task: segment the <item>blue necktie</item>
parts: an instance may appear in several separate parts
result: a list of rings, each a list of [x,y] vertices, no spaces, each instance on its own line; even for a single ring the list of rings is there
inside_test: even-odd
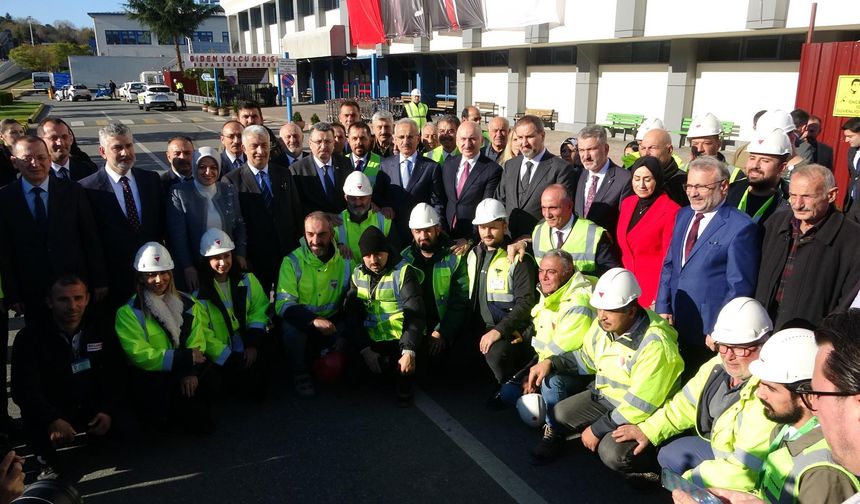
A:
[[[59,174],[61,179],[66,180],[70,180],[69,171],[66,167],[61,167],[59,170]]]
[[[272,203],[273,199],[273,195],[270,186],[268,174],[266,172],[260,171],[258,174],[258,181],[264,201],[266,208],[271,208]]]
[[[34,215],[36,223],[40,228],[44,228],[47,221],[47,213],[45,205],[41,195],[45,191],[40,187],[32,187],[31,192],[34,196]]]
[[[336,192],[334,184],[332,180],[329,175],[330,165],[324,165],[323,168],[324,187],[326,195],[329,200],[333,200]]]

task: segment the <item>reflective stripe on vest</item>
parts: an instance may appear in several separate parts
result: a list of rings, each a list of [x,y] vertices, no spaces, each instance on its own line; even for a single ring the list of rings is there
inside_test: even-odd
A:
[[[374,289],[370,290],[370,276],[359,267],[355,268],[352,279],[357,289],[357,297],[364,303],[366,311],[366,318],[364,324],[370,338],[375,341],[399,340],[402,335],[404,314],[400,294],[400,289],[405,276],[404,269],[412,266],[403,259],[392,271],[381,277]]]
[[[338,243],[344,244],[351,250],[356,261],[360,258],[360,250],[358,244],[361,236],[366,229],[373,226],[382,231],[385,236],[389,236],[391,225],[391,221],[387,219],[382,213],[371,210],[369,212],[375,214],[375,220],[371,214],[360,223],[355,223],[350,220],[348,210],[344,210],[341,214],[341,224],[335,228],[335,238]]]
[[[302,293],[303,261],[298,254],[305,253],[310,253],[306,248],[302,247],[290,253],[287,257],[292,264],[295,277],[298,294],[287,292],[278,292],[275,297],[276,301],[284,301],[281,307],[279,315],[283,316],[286,310],[291,307],[300,305],[315,314],[322,316],[328,316],[340,306],[340,297],[338,293],[344,292],[352,270],[352,261],[345,259],[337,253],[331,260],[339,259],[343,261],[343,268],[337,278],[333,277],[334,270],[327,276],[320,277],[321,273],[316,271],[310,276],[312,284],[304,288],[311,288],[312,292],[306,293],[311,299],[301,299]],[[313,295],[322,292],[328,295],[327,302],[318,304],[314,301],[320,297]],[[319,282],[329,280],[330,290],[324,290]],[[250,285],[248,291],[250,297]],[[330,284],[336,282],[335,286]]]
[[[599,240],[603,233],[603,228],[586,219],[577,218],[567,238],[562,245],[562,250],[570,253],[576,266],[579,271],[587,273],[596,271],[596,259]],[[536,226],[532,234],[532,246],[535,257],[538,261],[549,251],[555,249],[554,245],[557,241],[550,236],[551,228],[545,221]]]

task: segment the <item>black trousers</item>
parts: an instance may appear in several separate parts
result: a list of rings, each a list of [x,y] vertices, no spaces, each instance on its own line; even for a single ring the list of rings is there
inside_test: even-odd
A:
[[[134,406],[142,423],[159,429],[178,427],[187,431],[203,433],[207,430],[211,430],[211,404],[213,371],[210,366],[198,376],[198,386],[194,395],[190,398],[183,395],[181,389],[182,376],[167,372],[150,372],[134,368],[131,374],[131,387]]]
[[[485,357],[487,364],[492,371],[497,383],[501,384],[508,380],[530,362],[534,354],[534,350],[528,342],[524,341],[513,343],[505,339],[501,339],[492,345]]]

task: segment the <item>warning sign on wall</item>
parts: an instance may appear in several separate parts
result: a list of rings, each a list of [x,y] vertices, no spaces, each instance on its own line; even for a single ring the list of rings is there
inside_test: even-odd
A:
[[[840,75],[838,79],[836,93],[834,103],[833,116],[838,117],[860,117],[860,75]]]

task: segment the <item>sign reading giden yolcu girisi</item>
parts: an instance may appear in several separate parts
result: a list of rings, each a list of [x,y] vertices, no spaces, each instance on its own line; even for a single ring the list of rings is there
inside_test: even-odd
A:
[[[202,53],[198,54],[182,54],[184,66],[190,68],[275,68],[279,59],[279,55],[275,54],[245,54],[217,53],[207,54]]]

